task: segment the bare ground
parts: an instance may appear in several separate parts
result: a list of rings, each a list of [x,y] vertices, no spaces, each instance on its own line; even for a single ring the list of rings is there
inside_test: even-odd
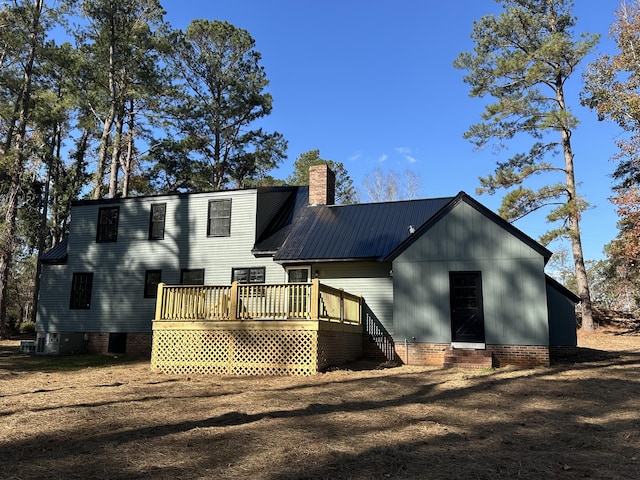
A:
[[[467,370],[406,366],[382,369],[367,363],[310,377],[268,377],[174,376],[150,373],[147,360],[122,357],[92,358],[41,358],[18,354],[18,341],[0,342],[0,479],[133,479],[144,478],[185,479],[206,478],[283,480],[288,479],[640,479],[640,335],[605,328],[594,334],[580,334],[581,354],[547,368],[525,369]]]

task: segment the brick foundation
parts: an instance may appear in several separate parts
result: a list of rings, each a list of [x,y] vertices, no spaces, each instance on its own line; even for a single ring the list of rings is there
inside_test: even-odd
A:
[[[549,346],[550,356],[550,360],[552,364],[564,361],[574,361],[580,357],[581,353],[581,349],[576,346]]]
[[[513,365],[521,367],[527,367],[550,366],[550,361],[549,346],[508,345],[486,345],[487,350],[492,352],[494,359],[494,366],[499,367],[507,365]]]
[[[445,351],[449,348],[449,344],[415,343],[408,343],[406,349],[404,343],[400,342],[395,344],[395,347],[398,359],[404,364],[413,365],[433,365],[442,366],[444,362],[444,357]]]
[[[106,354],[108,349],[109,335],[108,333],[89,333],[88,336],[89,338],[87,344],[87,353],[96,354]]]
[[[512,365],[523,367],[550,366],[550,347],[544,346],[509,345],[486,345],[486,350],[492,353],[493,357],[493,365],[497,367]],[[450,347],[448,343],[434,344],[436,343],[409,343],[406,349],[404,343],[398,342],[395,346],[397,357],[402,363],[412,365],[430,365],[441,366],[444,364],[445,354]]]
[[[151,355],[152,333],[127,333],[125,354]],[[89,338],[87,344],[87,353],[96,354],[108,354],[109,340],[110,333],[88,333]]]

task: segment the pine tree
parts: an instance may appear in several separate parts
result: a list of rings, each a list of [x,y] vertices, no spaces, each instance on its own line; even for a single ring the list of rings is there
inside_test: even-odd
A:
[[[468,72],[464,79],[471,87],[470,97],[492,97],[496,101],[486,105],[481,122],[470,127],[464,136],[481,149],[494,141],[500,149],[510,140],[532,137],[531,149],[497,164],[495,173],[481,179],[480,193],[494,193],[500,189],[508,189],[498,213],[511,222],[544,207],[551,207],[546,221],[561,224],[540,239],[544,244],[562,236],[570,240],[582,313],[582,329],[594,330],[589,289],[581,239],[580,218],[588,203],[577,192],[571,136],[578,121],[570,111],[565,94],[565,85],[587,53],[595,47],[599,36],[583,34],[576,39],[572,31],[576,20],[572,13],[573,3],[569,0],[497,0],[504,10],[498,15],[487,15],[475,22],[471,36],[475,43],[474,51],[461,53],[455,61],[455,66]],[[553,183],[534,189],[523,184],[539,174],[545,174]],[[558,152],[564,161],[555,163],[551,160]]]
[[[255,48],[255,42],[247,31],[221,21],[194,20],[184,32],[174,32],[171,53],[167,60],[173,68],[178,90],[168,114],[174,121],[166,138],[157,142],[151,153],[160,160],[151,175],[163,191],[171,188],[162,182],[168,182],[180,189],[189,191],[218,190],[230,185],[241,187],[255,183],[255,179],[262,178],[284,158],[287,144],[279,132],[268,133],[261,128],[255,128],[255,122],[272,111],[272,97],[265,90],[269,82],[261,63],[261,55]]]

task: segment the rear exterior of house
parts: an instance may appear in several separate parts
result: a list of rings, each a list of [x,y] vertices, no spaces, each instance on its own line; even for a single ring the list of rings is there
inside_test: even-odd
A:
[[[269,374],[276,371],[288,373],[327,366],[362,355],[376,355],[411,364],[445,364],[453,351],[483,354],[489,365],[548,365],[554,352],[575,347],[575,295],[545,275],[544,268],[552,253],[464,193],[454,197],[356,205],[333,205],[333,175],[324,165],[310,171],[311,187],[284,187],[76,202],[72,209],[73,221],[66,245],[58,245],[44,256],[37,325],[39,353],[69,353],[83,349],[98,353],[151,353],[159,366],[176,365],[176,357],[199,355],[200,372],[222,373],[232,354],[231,342],[256,343],[247,354],[254,360],[260,350],[275,352],[268,364],[242,359],[234,372]],[[233,300],[235,310],[222,319],[211,313],[232,300],[228,295],[202,310],[205,289],[189,291],[201,310],[184,318],[159,318],[158,285],[233,285],[262,285],[251,296]],[[291,289],[278,284],[312,284],[315,326],[298,317],[267,325],[266,318],[249,318],[246,304]],[[361,295],[361,349],[354,346],[353,327],[322,322],[330,317],[325,302],[342,290],[351,297]],[[283,360],[291,351],[314,350],[303,367]],[[188,372],[188,357],[176,371]],[[170,355],[171,345],[181,342],[183,346]],[[346,337],[342,351],[333,347]],[[230,344],[220,350],[220,337]]]
[[[398,354],[406,363],[442,363],[444,352],[452,346],[459,349],[471,348],[487,350],[493,354],[494,364],[549,365],[549,317],[544,266],[552,253],[507,224],[470,198],[462,197],[428,224],[414,233],[415,239],[393,254],[395,335]],[[570,315],[565,318],[575,331],[575,319]],[[564,318],[557,318],[557,323],[564,323]]]
[[[76,202],[72,208],[72,221],[66,248],[44,257],[41,288],[39,294],[37,327],[40,352],[50,350],[65,353],[70,345],[76,350],[81,347],[95,353],[150,353],[157,284],[229,284],[234,277],[251,282],[283,282],[286,272],[269,257],[255,257],[251,251],[258,237],[297,189],[293,188],[270,189],[246,190]]]

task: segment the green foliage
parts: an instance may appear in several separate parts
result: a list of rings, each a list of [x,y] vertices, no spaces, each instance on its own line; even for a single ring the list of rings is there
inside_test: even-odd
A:
[[[616,44],[617,51],[616,55],[602,55],[595,62],[591,63],[583,76],[585,86],[581,98],[583,104],[596,111],[599,119],[614,122],[627,133],[616,143],[620,151],[612,158],[618,163],[612,175],[616,183],[614,189],[615,194],[611,200],[615,205],[620,219],[618,223],[618,234],[608,247],[608,259],[625,272],[640,259],[640,159],[640,66],[638,62],[637,53],[640,46],[640,4],[636,2],[622,2],[610,30],[612,38]]]
[[[598,37],[594,35],[584,35],[578,40],[573,39],[571,31],[576,21],[571,14],[572,2],[564,0],[543,1],[499,0],[505,10],[498,16],[486,15],[474,24],[472,37],[476,44],[474,51],[461,53],[453,65],[468,72],[464,79],[469,84],[471,97],[491,97],[495,102],[487,104],[480,123],[471,126],[464,136],[481,149],[492,142],[499,148],[504,148],[507,141],[525,135],[535,139],[528,151],[517,153],[506,161],[498,163],[494,174],[482,177],[478,193],[494,193],[499,189],[514,189],[505,196],[500,213],[506,218],[513,221],[541,208],[568,201],[574,197],[570,185],[564,189],[560,184],[535,189],[521,187],[522,183],[541,173],[554,173],[564,175],[571,166],[555,164],[545,159],[561,152],[572,161],[569,139],[571,131],[577,124],[577,120],[568,110],[564,101],[564,84],[583,58],[596,44]],[[553,139],[548,135],[559,133],[561,137]]]
[[[173,121],[169,126],[170,135],[158,144],[169,148],[171,159],[164,158],[152,172],[153,181],[157,184],[165,179],[172,179],[173,187],[166,186],[162,189],[173,188],[177,185],[186,190],[218,190],[230,185],[241,187],[253,183],[262,178],[284,158],[287,144],[282,135],[276,132],[269,133],[260,128],[251,128],[257,120],[269,114],[272,108],[272,96],[264,91],[269,83],[261,63],[261,54],[255,50],[255,42],[247,31],[222,21],[194,20],[184,32],[174,32],[171,37],[172,50],[167,60],[172,65],[177,83],[177,90],[168,111]],[[186,158],[180,160],[174,157],[176,152],[181,152]],[[152,152],[159,154],[157,146]]]
[[[79,45],[78,67],[79,89],[82,93],[78,98],[83,104],[82,108],[90,113],[97,120],[94,128],[99,127],[99,141],[94,178],[93,198],[100,198],[105,194],[104,176],[108,173],[108,196],[129,195],[129,181],[138,163],[136,142],[149,129],[152,119],[159,112],[158,102],[164,96],[165,86],[170,82],[160,60],[160,51],[164,45],[157,34],[165,28],[163,20],[164,11],[157,0],[84,0],[79,3],[79,13],[85,20],[72,30]]]
[[[295,161],[293,167],[293,171],[285,182],[290,185],[309,185],[309,167],[317,165],[326,164],[334,173],[336,177],[336,203],[341,204],[359,203],[359,195],[353,184],[353,182],[344,166],[342,162],[337,162],[320,158],[320,153],[319,148],[302,153]]]
[[[470,127],[464,136],[481,149],[492,143],[500,150],[511,140],[528,138],[533,141],[528,152],[518,153],[505,162],[498,162],[494,175],[481,178],[480,192],[494,193],[498,189],[507,189],[500,210],[502,217],[513,221],[545,207],[552,208],[546,220],[559,225],[542,237],[545,242],[566,235],[571,242],[584,328],[594,330],[588,281],[583,255],[579,222],[581,213],[587,206],[587,202],[578,196],[574,171],[574,155],[571,143],[572,132],[579,122],[568,108],[565,96],[565,85],[583,59],[597,44],[599,36],[583,34],[576,38],[572,30],[576,21],[572,14],[573,1],[569,0],[495,0],[504,8],[498,16],[486,15],[476,22],[471,35],[475,45],[474,51],[460,53],[453,66],[467,71],[464,81],[469,84],[471,97],[489,97],[494,101],[485,105],[481,122]],[[541,173],[555,177],[549,184],[532,186],[531,177]],[[556,164],[546,158],[562,154],[563,163]]]
[[[285,156],[286,143],[281,134],[257,128],[254,123],[272,111],[272,98],[265,90],[269,83],[250,34],[225,22],[194,21],[185,32],[174,32],[163,20],[164,12],[158,0],[18,0],[0,3],[0,45],[0,177],[0,337],[8,322],[15,326],[29,317],[33,309],[35,254],[63,240],[69,228],[71,202],[92,192],[94,197],[113,196],[279,184],[269,173]],[[56,43],[65,28],[68,42]],[[165,140],[152,139],[152,132]]]
[[[19,332],[23,334],[31,333],[35,333],[35,328],[36,326],[34,322],[30,321],[26,321],[26,322],[21,323],[19,327]]]

